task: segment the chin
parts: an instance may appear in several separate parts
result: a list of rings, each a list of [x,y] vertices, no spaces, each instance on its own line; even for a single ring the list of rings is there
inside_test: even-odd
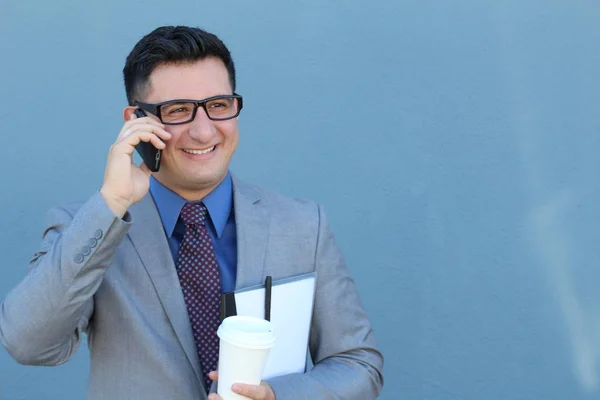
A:
[[[212,186],[217,186],[226,175],[226,171],[222,172],[215,172],[195,174],[187,174],[187,178],[185,180],[189,185],[200,189],[205,188]]]

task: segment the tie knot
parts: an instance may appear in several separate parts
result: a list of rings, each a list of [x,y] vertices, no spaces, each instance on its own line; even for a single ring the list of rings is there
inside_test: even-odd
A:
[[[180,214],[183,220],[186,225],[204,225],[207,212],[206,208],[203,203],[198,204],[190,203],[186,203],[183,207]]]

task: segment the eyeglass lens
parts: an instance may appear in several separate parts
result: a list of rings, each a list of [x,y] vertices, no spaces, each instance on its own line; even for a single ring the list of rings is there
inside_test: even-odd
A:
[[[165,104],[160,107],[160,112],[161,118],[164,123],[182,123],[191,121],[194,115],[195,108],[198,106],[198,103],[188,102],[178,102]],[[205,103],[205,109],[210,119],[224,119],[231,118],[236,115],[238,107],[238,103],[236,98],[225,97],[213,99]]]

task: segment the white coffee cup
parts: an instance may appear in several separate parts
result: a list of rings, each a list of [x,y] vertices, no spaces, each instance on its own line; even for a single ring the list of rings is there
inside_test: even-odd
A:
[[[234,393],[231,388],[234,383],[243,383],[255,385],[260,384],[270,349],[275,343],[275,334],[271,323],[266,320],[252,317],[238,316],[233,316],[224,319],[217,332],[220,340],[218,375],[218,394],[225,400],[245,400],[249,398]]]

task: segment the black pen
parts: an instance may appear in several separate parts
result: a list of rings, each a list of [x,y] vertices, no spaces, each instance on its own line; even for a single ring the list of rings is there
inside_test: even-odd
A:
[[[237,309],[235,299],[235,292],[231,291],[221,295],[220,302],[220,312],[221,322],[226,318],[232,316],[237,316]]]
[[[271,303],[272,281],[272,276],[268,276],[266,277],[265,286],[265,319],[270,322],[271,316]]]
[[[220,298],[220,318],[221,324],[226,317],[227,317],[226,312],[226,295],[227,294],[223,293]]]

